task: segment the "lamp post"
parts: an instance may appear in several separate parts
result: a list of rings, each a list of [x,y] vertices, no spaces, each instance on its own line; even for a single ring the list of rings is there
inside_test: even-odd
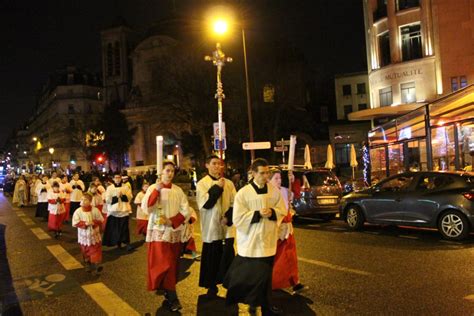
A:
[[[222,68],[226,62],[232,62],[232,58],[225,55],[221,48],[221,45],[218,41],[216,44],[216,49],[211,56],[205,56],[205,61],[212,61],[213,65],[217,66],[217,88],[215,96],[217,100],[218,108],[218,121],[219,153],[220,159],[223,164],[223,107],[222,103],[225,96],[223,92],[223,85],[221,80],[221,76]],[[219,20],[214,23],[214,32],[220,35],[224,35],[227,31],[227,24],[224,20]],[[221,171],[224,173],[224,170]]]
[[[248,65],[247,61],[246,44],[246,40],[244,28],[241,29],[242,36],[243,50],[244,59],[245,79],[246,87],[247,109],[248,118],[249,132],[249,138],[250,142],[254,142],[253,127],[252,110],[251,105],[250,90],[249,86]],[[251,155],[251,161],[253,162],[255,159],[255,152],[253,149],[250,151]]]

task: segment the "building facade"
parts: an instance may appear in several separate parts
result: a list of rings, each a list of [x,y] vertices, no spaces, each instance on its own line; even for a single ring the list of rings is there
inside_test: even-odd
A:
[[[335,75],[335,92],[337,112],[337,120],[347,120],[350,113],[365,110],[370,108],[370,98],[368,80],[368,76],[366,72],[362,72],[358,73]]]
[[[448,0],[363,0],[366,31],[366,37],[370,99],[370,109],[349,114],[349,119],[355,120],[393,118],[415,109],[421,105],[430,103],[439,97],[465,87],[474,80],[474,65],[472,61],[474,53],[474,21],[473,14],[474,0],[460,0],[455,2]]]
[[[85,145],[85,141],[88,130],[94,126],[103,110],[104,104],[102,97],[102,89],[100,79],[97,75],[73,66],[69,66],[51,75],[49,80],[42,90],[35,112],[28,123],[30,146],[30,152],[35,164],[40,166],[44,169],[57,168],[65,170],[79,167],[83,170],[89,170],[90,166]]]

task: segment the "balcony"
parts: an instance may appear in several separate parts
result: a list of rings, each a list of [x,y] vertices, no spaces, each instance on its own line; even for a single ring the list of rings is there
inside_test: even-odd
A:
[[[418,0],[397,0],[397,11],[400,11],[412,8],[419,7],[420,3],[420,1]]]

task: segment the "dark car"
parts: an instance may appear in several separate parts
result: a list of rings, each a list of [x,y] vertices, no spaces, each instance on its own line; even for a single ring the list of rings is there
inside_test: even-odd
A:
[[[370,188],[344,196],[341,206],[341,215],[351,229],[356,230],[362,229],[365,222],[379,224],[400,225],[437,228],[444,238],[450,240],[461,240],[467,237],[474,226],[474,173],[448,172],[408,172],[386,178]]]
[[[297,216],[319,218],[326,220],[334,219],[339,212],[339,207],[342,197],[342,187],[338,179],[334,173],[327,169],[314,169],[310,170],[301,168],[296,168],[293,172],[295,179],[293,186],[294,197],[293,200],[293,206]],[[282,185],[288,188],[288,172],[283,169],[282,176]]]

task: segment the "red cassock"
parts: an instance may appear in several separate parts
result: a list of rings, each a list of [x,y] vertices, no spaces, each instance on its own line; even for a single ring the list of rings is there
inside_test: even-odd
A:
[[[101,242],[98,242],[92,245],[84,245],[80,244],[81,252],[84,258],[88,261],[93,264],[102,262],[102,246]],[[85,222],[84,221],[80,221],[76,226],[76,227],[80,228],[84,228],[83,229],[87,227]],[[98,221],[94,221],[94,227],[101,226],[102,222]]]
[[[51,231],[60,231],[63,223],[66,218],[66,212],[62,212],[64,213],[53,214],[49,213],[48,220],[48,230]],[[57,200],[48,200],[49,205],[50,204],[58,204]],[[64,199],[62,199],[62,203],[64,203]],[[58,208],[61,206],[59,204]]]
[[[158,289],[176,291],[176,285],[178,277],[178,268],[179,260],[182,249],[182,243],[180,242],[173,243],[162,241],[153,241],[148,243],[148,290],[153,291]],[[177,228],[185,221],[185,217],[180,212],[178,214],[170,218],[173,228]],[[152,206],[157,202],[159,195],[158,191],[154,190],[149,199],[148,205]]]
[[[148,224],[148,220],[138,219],[137,220],[137,224],[136,231],[137,235],[146,235],[147,231]]]
[[[70,219],[70,202],[66,202],[64,203],[65,209],[65,220],[69,221]]]
[[[280,289],[292,287],[299,283],[298,274],[297,256],[296,249],[296,244],[294,234],[290,234],[288,238],[284,240],[278,240],[277,245],[277,250],[274,261],[272,280],[272,289]],[[283,219],[283,223],[291,223],[292,214],[289,212],[287,216]]]

